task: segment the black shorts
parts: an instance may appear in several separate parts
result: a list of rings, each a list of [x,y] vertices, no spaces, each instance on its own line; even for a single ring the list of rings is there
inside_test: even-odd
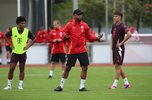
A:
[[[11,58],[10,63],[18,63],[18,60],[20,64],[21,63],[25,64],[27,58],[26,53],[26,52],[22,54],[17,54],[13,53],[11,54]]]
[[[66,54],[64,53],[61,53],[57,54],[52,54],[50,58],[51,61],[59,62],[59,57],[61,60],[61,62],[65,62],[66,60]]]
[[[113,64],[118,64],[122,65],[123,64],[124,56],[124,51],[113,51]]]
[[[0,47],[0,53],[2,53],[2,47]]]
[[[10,46],[6,46],[6,51],[8,51],[12,52],[12,48],[11,50]]]
[[[81,68],[83,66],[88,66],[89,65],[89,61],[87,52],[83,52],[85,53],[75,54],[68,54],[67,57],[67,64],[65,65],[72,67],[73,65],[74,67],[77,59],[77,57],[80,63]]]

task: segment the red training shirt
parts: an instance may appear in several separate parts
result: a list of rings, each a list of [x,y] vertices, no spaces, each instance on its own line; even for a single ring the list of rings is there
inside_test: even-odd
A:
[[[51,45],[51,54],[65,53],[66,53],[66,43],[64,39],[64,36],[63,29],[60,25],[59,29],[53,29],[49,34],[49,41]],[[61,39],[61,42],[53,42],[54,39]]]
[[[64,29],[65,34],[70,36],[69,37],[67,40],[68,46],[68,54],[77,54],[87,52],[86,45],[86,38],[90,41],[94,41],[98,38],[96,37],[91,35],[90,30],[87,24],[81,20],[78,24],[77,22],[74,18],[68,23],[67,23]]]

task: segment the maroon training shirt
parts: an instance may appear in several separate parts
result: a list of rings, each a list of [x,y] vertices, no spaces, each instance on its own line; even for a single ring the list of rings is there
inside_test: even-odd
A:
[[[111,32],[113,37],[113,38],[112,50],[116,51],[114,50],[119,51],[119,48],[116,47],[116,44],[122,42],[124,39],[125,34],[129,31],[125,24],[123,23],[118,24],[120,25],[113,24]],[[124,44],[119,47],[123,50],[120,51],[124,51],[125,49]]]

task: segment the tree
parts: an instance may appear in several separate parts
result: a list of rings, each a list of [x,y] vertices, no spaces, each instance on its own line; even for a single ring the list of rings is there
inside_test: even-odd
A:
[[[131,15],[130,16],[134,15],[133,16],[133,17],[136,22],[136,27],[138,32],[139,30],[140,22],[140,18],[144,18],[149,19],[149,17],[145,17],[145,13],[146,5],[152,3],[152,0],[127,0],[129,1],[125,2],[125,5],[126,9],[125,9],[128,14],[128,11]],[[150,22],[145,22],[148,23]]]
[[[96,22],[99,22],[97,23],[98,29],[98,33],[102,32],[101,31],[101,27],[102,23],[105,18],[105,0],[79,0],[79,8],[82,9],[83,13],[84,11],[83,19],[88,22],[91,22],[93,18]]]

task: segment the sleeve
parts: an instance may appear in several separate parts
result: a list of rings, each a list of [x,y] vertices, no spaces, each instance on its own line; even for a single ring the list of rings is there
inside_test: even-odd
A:
[[[86,35],[85,35],[87,39],[91,42],[96,41],[97,37],[91,35],[90,29],[89,28],[87,24],[86,29]]]
[[[29,39],[34,40],[35,39],[35,35],[30,31],[29,30],[28,38],[31,38]]]
[[[69,23],[67,24],[66,25],[63,30],[64,34],[69,35]]]
[[[8,38],[10,36],[12,36],[12,30],[11,30],[4,35]]]
[[[125,34],[129,31],[125,24],[124,23],[122,30],[123,28],[123,31]]]

